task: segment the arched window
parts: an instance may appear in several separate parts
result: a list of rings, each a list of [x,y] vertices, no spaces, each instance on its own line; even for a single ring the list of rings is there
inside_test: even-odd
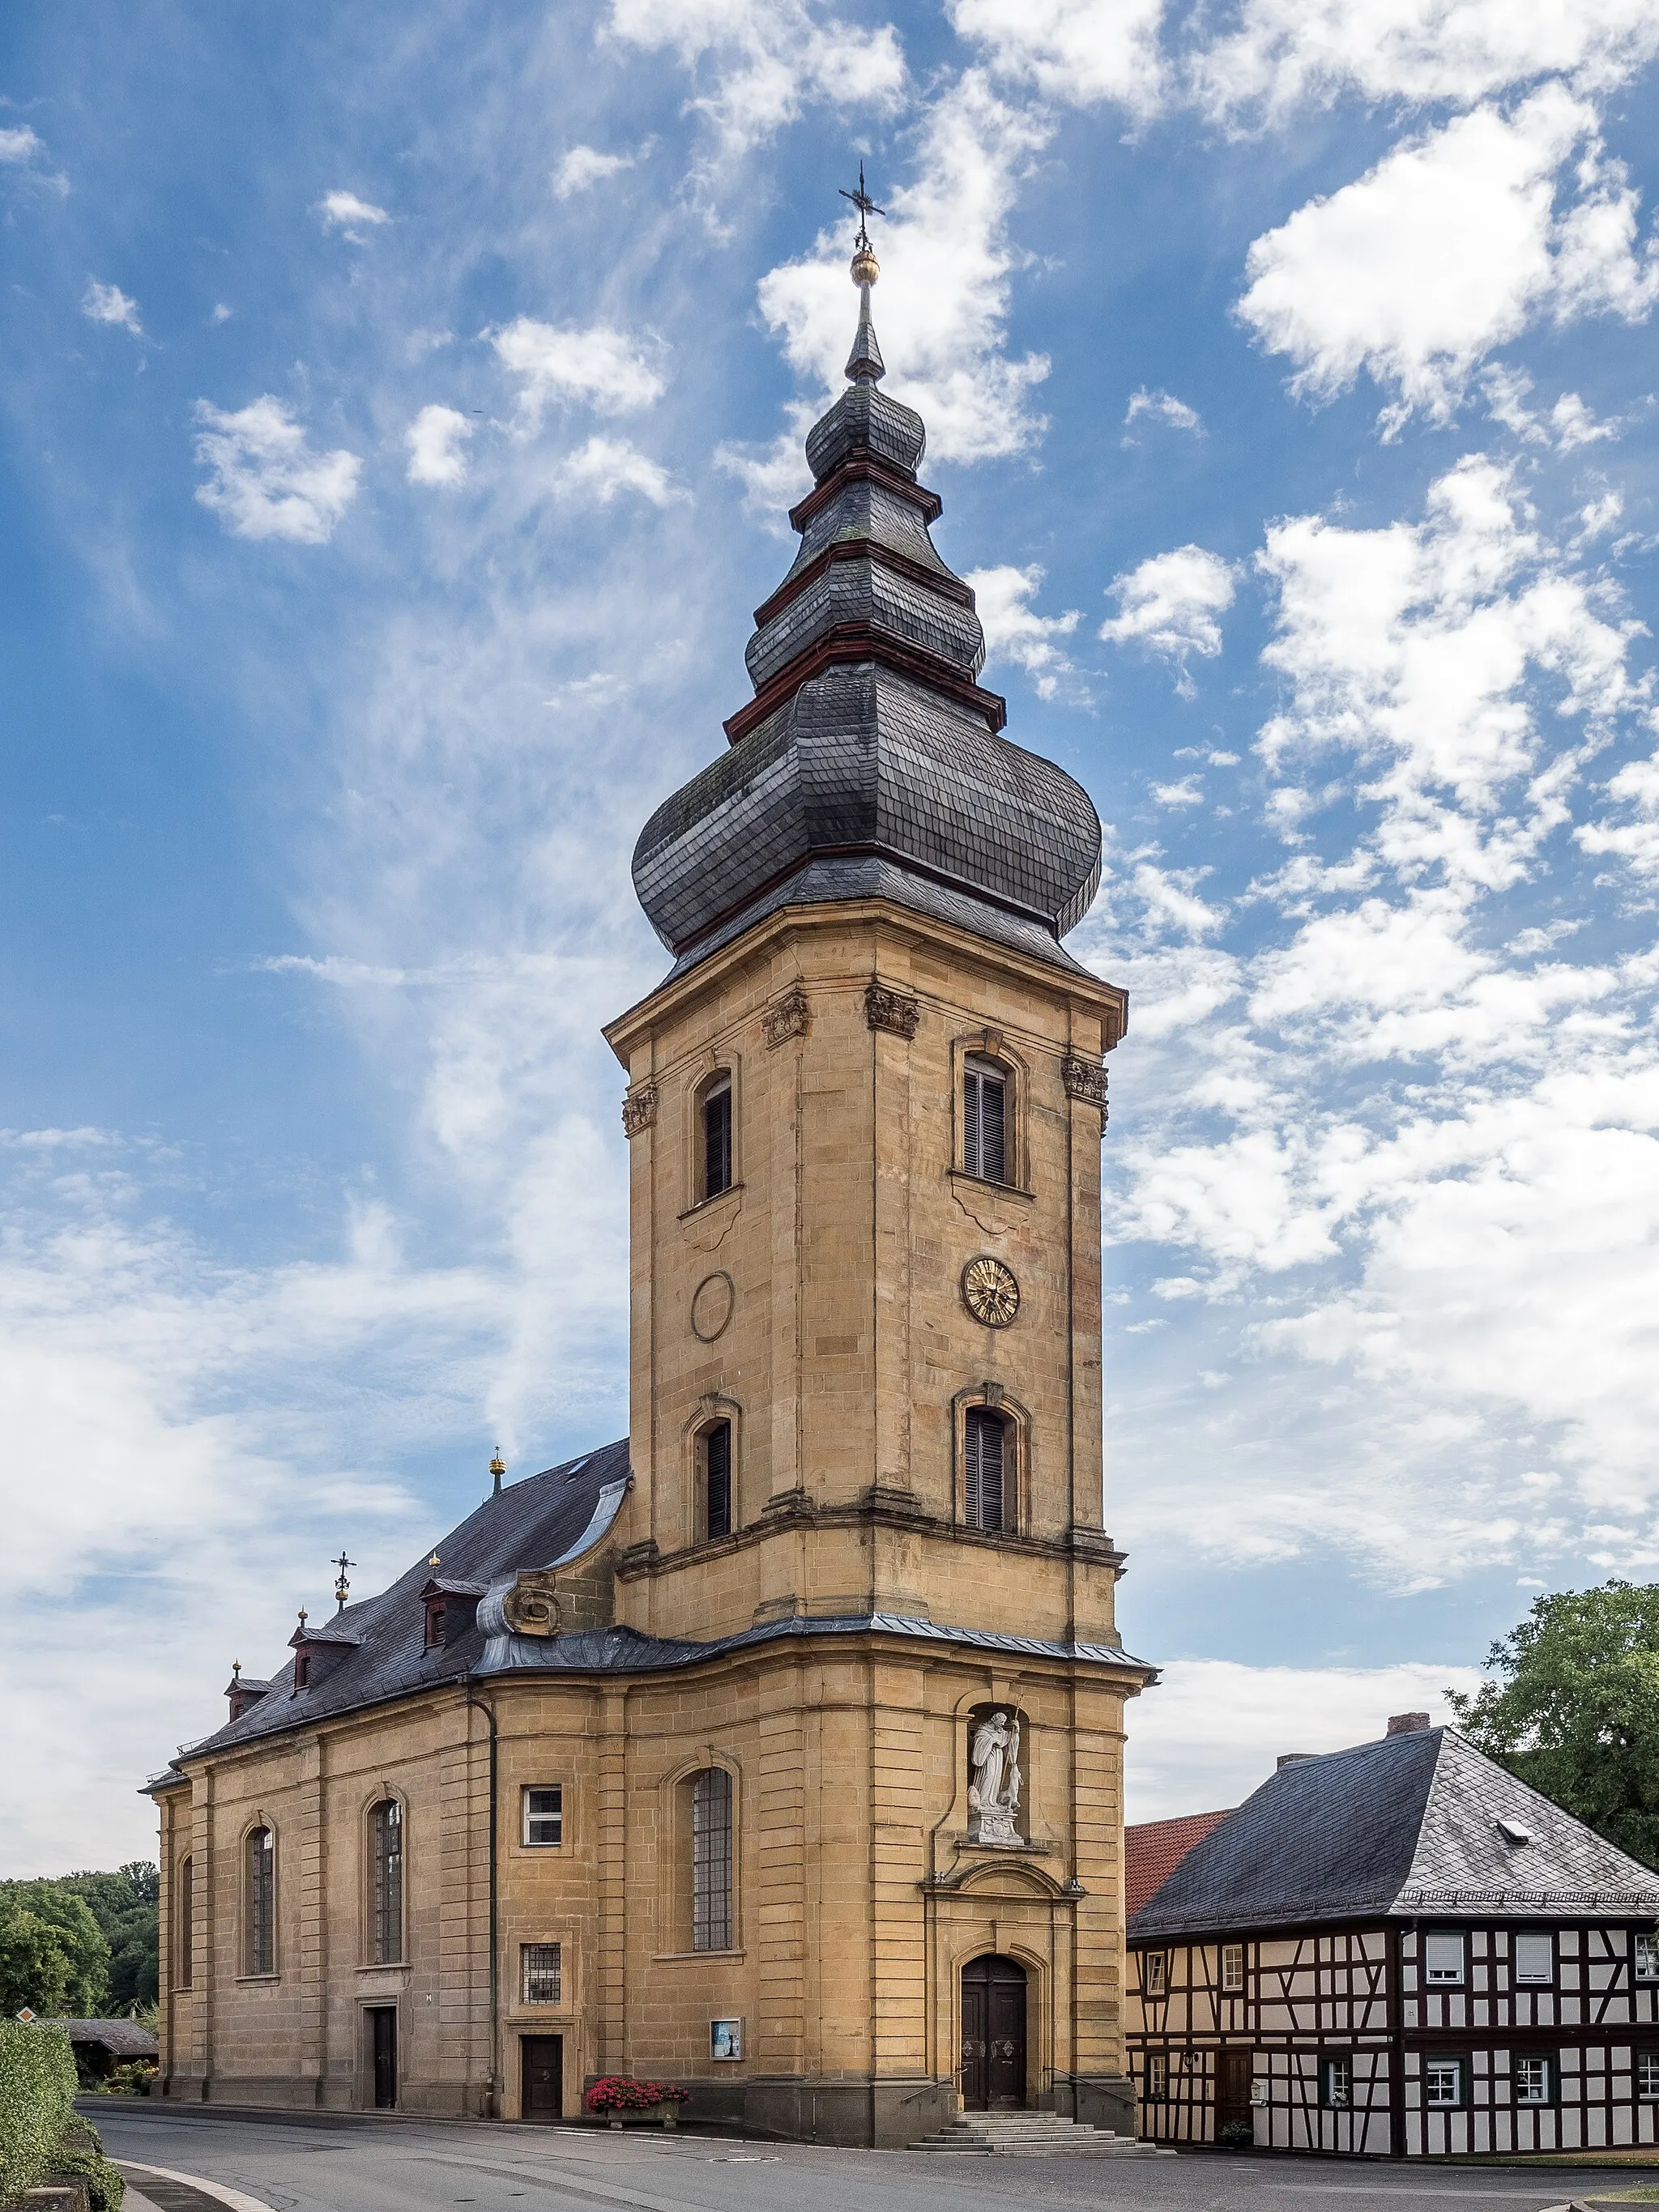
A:
[[[702,1199],[709,1199],[731,1188],[733,1179],[732,1113],[732,1079],[729,1072],[724,1072],[714,1078],[702,1095],[701,1112],[702,1146]]]
[[[692,1789],[692,1948],[696,1951],[724,1951],[732,1948],[732,1807],[731,1775],[722,1768],[709,1768],[696,1775]]]
[[[403,1915],[404,1908],[402,1805],[398,1800],[390,1798],[375,1804],[370,1810],[372,1957],[374,1965],[400,1962],[404,1954]]]
[[[1007,1182],[1009,1087],[1006,1072],[994,1061],[972,1054],[965,1060],[963,1080],[963,1168],[968,1174],[994,1182]]]
[[[1000,1414],[983,1407],[970,1407],[966,1413],[963,1439],[964,1479],[963,1516],[968,1527],[991,1531],[1005,1530],[1012,1524],[1013,1488],[1012,1454],[1008,1425]]]
[[[193,1985],[193,1858],[187,1855],[180,1863],[176,1886],[175,1902],[176,1930],[175,1934],[176,1987],[187,1990]]]
[[[729,1419],[720,1419],[702,1432],[698,1443],[699,1469],[704,1534],[710,1539],[731,1534],[733,1527],[732,1426]]]
[[[269,1827],[258,1826],[248,1833],[246,1844],[246,1972],[252,1976],[267,1976],[275,1973],[274,1836]]]

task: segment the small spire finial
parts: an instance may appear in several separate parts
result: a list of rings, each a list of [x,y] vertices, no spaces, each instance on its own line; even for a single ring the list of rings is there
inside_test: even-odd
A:
[[[507,1468],[497,1445],[489,1464],[489,1471],[493,1478],[493,1494],[500,1495],[502,1486],[502,1482]]]
[[[429,1557],[428,1563],[429,1568],[434,1570],[441,1565],[440,1555],[434,1551]]]
[[[233,1659],[233,1675],[234,1680],[239,1680],[241,1669],[240,1659]]]
[[[839,187],[840,196],[848,199],[859,213],[860,219],[850,274],[854,283],[866,292],[867,310],[867,289],[879,277],[879,264],[872,250],[867,230],[867,217],[872,213],[884,216],[886,211],[877,205],[866,192],[863,163],[860,160],[858,186],[855,191]]]
[[[300,1628],[303,1631],[307,1624],[308,1617],[307,1610],[302,1606],[298,1611],[298,1621]]]
[[[342,1553],[331,1562],[337,1569],[335,1593],[337,1610],[343,1611],[348,1602],[349,1589],[346,1571],[356,1564],[347,1558],[343,1547]]]

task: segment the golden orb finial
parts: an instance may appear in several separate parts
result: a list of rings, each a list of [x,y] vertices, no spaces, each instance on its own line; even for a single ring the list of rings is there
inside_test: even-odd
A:
[[[853,283],[861,288],[878,282],[880,272],[878,260],[866,241],[860,244],[851,260],[850,273]]]

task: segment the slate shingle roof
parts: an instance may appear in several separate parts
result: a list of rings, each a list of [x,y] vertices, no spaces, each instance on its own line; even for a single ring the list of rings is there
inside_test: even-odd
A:
[[[1128,1924],[1133,1942],[1442,1911],[1532,1918],[1575,1911],[1642,1918],[1659,1912],[1659,1877],[1482,1754],[1452,1729],[1433,1728],[1286,1765],[1197,1844]],[[1499,1819],[1528,1835],[1525,1844],[1506,1839]]]

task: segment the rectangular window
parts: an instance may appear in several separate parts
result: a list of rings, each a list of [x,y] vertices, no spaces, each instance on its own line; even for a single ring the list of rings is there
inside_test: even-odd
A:
[[[1462,2062],[1456,2058],[1427,2060],[1424,2066],[1425,2102],[1428,2107],[1442,2109],[1460,2107],[1462,2103]]]
[[[1169,2061],[1167,2052],[1153,2052],[1148,2054],[1146,2065],[1146,2097],[1148,2102],[1160,2102],[1167,2100],[1169,2091]]]
[[[1551,2067],[1547,2057],[1528,2055],[1515,2057],[1512,2067],[1512,2087],[1514,2101],[1517,2105],[1543,2106],[1550,2103],[1552,2099]]]
[[[1634,1974],[1638,1983],[1650,1984],[1659,1983],[1659,1933],[1638,1933],[1634,1938]]]
[[[1554,1942],[1551,1934],[1540,1932],[1520,1932],[1512,1938],[1512,1979],[1516,1985],[1548,1985],[1554,1980]]]
[[[1006,1182],[1006,1083],[1005,1073],[993,1063],[969,1059],[964,1073],[964,1168],[968,1174],[996,1182]]]
[[[732,1091],[729,1079],[705,1097],[702,1110],[704,1142],[703,1198],[712,1198],[730,1188],[732,1181]]]
[[[1321,2069],[1321,2104],[1328,2109],[1345,2110],[1351,2108],[1352,2099],[1352,2057],[1346,2055],[1332,2055],[1322,2060]]]
[[[562,2001],[562,1948],[559,1942],[523,1944],[520,1948],[522,2002],[526,2005],[558,2005]]]
[[[712,1425],[703,1438],[706,1534],[710,1539],[729,1535],[732,1531],[732,1423],[723,1420]]]
[[[1425,1980],[1430,1986],[1460,1984],[1465,1980],[1465,1936],[1462,1931],[1432,1931],[1425,1935],[1424,1941]]]
[[[539,1849],[561,1845],[562,1821],[562,1786],[526,1787],[522,1793],[522,1839],[525,1845]]]
[[[1160,1951],[1144,1953],[1144,1992],[1146,1996],[1161,1997],[1167,1993],[1167,1954]]]
[[[1659,2050],[1639,2051],[1636,2055],[1636,2086],[1638,2097],[1645,2100],[1659,2100]]]
[[[988,1531],[1000,1531],[1007,1525],[1006,1469],[1007,1429],[1000,1416],[982,1407],[970,1407],[966,1413],[964,1431],[964,1518],[969,1527]]]
[[[1240,1994],[1245,1989],[1245,1951],[1243,1943],[1227,1943],[1220,1947],[1220,1984],[1223,1994]]]

